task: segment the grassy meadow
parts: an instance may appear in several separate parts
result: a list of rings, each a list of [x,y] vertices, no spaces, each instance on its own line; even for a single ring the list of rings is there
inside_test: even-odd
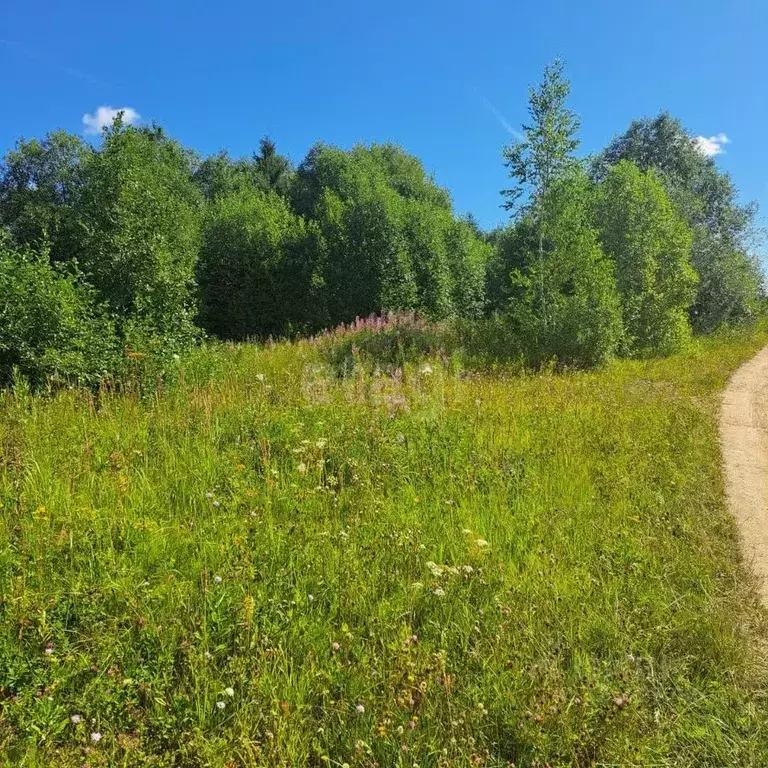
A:
[[[333,374],[318,343],[206,346],[178,363],[173,384],[154,396],[68,390],[44,397],[23,391],[0,394],[0,766],[84,766],[422,766],[764,766],[768,752],[768,704],[761,644],[766,622],[738,560],[734,526],[724,507],[716,424],[717,397],[730,372],[768,339],[764,329],[697,340],[689,352],[662,360],[614,362],[601,371],[558,375],[463,371],[457,363],[433,356],[384,373],[362,364],[342,378]]]

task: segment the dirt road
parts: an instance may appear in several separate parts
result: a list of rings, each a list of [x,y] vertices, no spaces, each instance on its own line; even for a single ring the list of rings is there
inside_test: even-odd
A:
[[[733,374],[723,395],[720,420],[720,435],[725,473],[727,501],[738,524],[744,557],[759,580],[760,593],[764,604],[768,607],[768,347],[766,347]]]

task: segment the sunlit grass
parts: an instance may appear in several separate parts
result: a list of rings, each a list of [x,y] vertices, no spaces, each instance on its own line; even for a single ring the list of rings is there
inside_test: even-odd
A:
[[[760,765],[768,751],[768,723],[758,651],[764,621],[738,563],[733,525],[723,506],[716,427],[717,392],[738,363],[768,340],[766,333],[754,331],[699,342],[690,353],[665,360],[616,363],[604,371],[560,376],[463,373],[432,359],[389,374],[335,377],[312,344],[204,348],[180,365],[178,387],[152,398],[64,391],[48,399],[19,393],[0,402],[0,764],[27,766],[297,766],[712,765]]]

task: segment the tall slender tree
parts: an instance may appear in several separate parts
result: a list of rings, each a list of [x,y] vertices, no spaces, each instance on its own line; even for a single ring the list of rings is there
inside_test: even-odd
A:
[[[561,176],[577,162],[573,155],[579,144],[575,135],[580,125],[579,119],[566,105],[570,90],[570,83],[563,75],[563,62],[558,59],[546,66],[541,84],[530,89],[528,110],[531,122],[522,126],[524,138],[505,147],[503,153],[510,177],[517,181],[512,187],[502,190],[505,209],[532,215],[538,226],[538,272],[542,281],[545,273],[543,266],[545,255],[544,237],[546,212],[544,203],[552,182]],[[542,322],[547,325],[546,289],[542,283],[539,287]]]

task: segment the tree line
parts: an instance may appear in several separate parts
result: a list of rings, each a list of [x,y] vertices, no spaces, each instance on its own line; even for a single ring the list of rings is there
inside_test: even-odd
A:
[[[700,152],[693,137],[669,114],[635,122],[596,157],[577,159],[579,119],[568,107],[569,84],[556,61],[529,95],[529,124],[523,127],[524,138],[503,151],[512,184],[501,193],[511,221],[493,232],[482,232],[472,217],[455,214],[449,192],[438,185],[417,159],[392,143],[342,149],[318,142],[296,168],[267,137],[251,157],[235,159],[224,152],[203,158],[168,136],[159,126],[126,126],[118,116],[95,148],[63,130],[17,144],[0,165],[0,384],[10,381],[16,370],[36,384],[53,379],[91,383],[120,373],[132,356],[173,357],[206,335],[233,340],[312,334],[360,316],[410,309],[432,321],[460,320],[481,329],[489,316],[503,331],[506,353],[534,365],[553,359],[572,366],[597,365],[613,355],[667,354],[683,347],[692,335],[754,318],[762,303],[762,275],[749,247],[755,232],[755,208],[740,205],[731,179]]]

